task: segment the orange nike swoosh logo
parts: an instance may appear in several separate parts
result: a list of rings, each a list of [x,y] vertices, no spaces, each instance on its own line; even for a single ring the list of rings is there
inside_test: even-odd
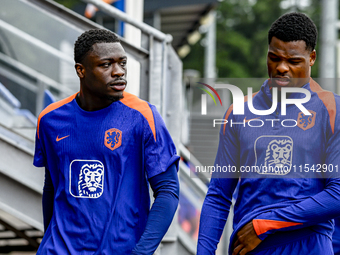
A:
[[[59,138],[57,135],[56,141],[58,142],[63,139],[69,137],[71,135],[69,135]]]
[[[245,123],[246,123],[252,120],[259,119],[260,117],[255,118],[246,120],[246,116],[244,119]]]

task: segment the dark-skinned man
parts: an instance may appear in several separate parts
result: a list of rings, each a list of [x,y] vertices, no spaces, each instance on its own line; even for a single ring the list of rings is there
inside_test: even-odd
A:
[[[117,36],[110,31],[98,29],[86,31],[78,37],[74,47],[75,68],[80,81],[80,91],[72,96],[50,105],[42,111],[38,120],[34,166],[45,167],[45,182],[43,196],[43,209],[45,233],[37,254],[98,254],[153,254],[170,225],[178,204],[179,186],[177,175],[178,159],[175,147],[162,119],[154,106],[124,91],[127,84],[127,56]],[[150,211],[149,183],[154,192],[155,201]]]
[[[246,102],[244,115],[236,115],[231,105],[224,118],[229,122],[221,127],[219,146],[214,166],[236,166],[237,172],[214,172],[202,209],[198,245],[198,255],[214,254],[228,215],[233,193],[238,184],[238,192],[234,212],[234,229],[230,241],[229,254],[236,255],[252,254],[263,255],[275,254],[286,255],[333,254],[332,243],[333,219],[340,214],[340,182],[338,178],[340,161],[340,97],[324,90],[309,76],[316,59],[315,47],[317,39],[317,29],[312,20],[302,13],[290,13],[282,16],[272,24],[268,34],[268,44],[267,63],[269,79],[263,83],[260,91],[253,95],[252,102],[254,109],[265,110],[271,109],[274,97],[278,96],[276,110],[269,114],[259,116],[250,111]],[[287,103],[279,99],[284,90],[294,88],[303,88],[306,93],[294,92],[286,95],[290,102],[286,107],[286,114],[282,112],[281,103]],[[303,100],[310,92],[311,98],[302,105],[310,114],[304,113],[293,101]],[[253,171],[241,171],[246,169],[256,169]]]

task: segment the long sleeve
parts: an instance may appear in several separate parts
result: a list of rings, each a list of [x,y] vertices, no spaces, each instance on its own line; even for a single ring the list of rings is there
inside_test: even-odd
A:
[[[219,169],[227,169],[226,167],[230,166],[239,167],[239,145],[237,137],[234,133],[234,130],[228,126],[222,126],[220,134],[219,145],[214,165],[216,170],[212,175],[211,181],[209,185],[209,189],[203,204],[200,220],[200,225],[197,250],[197,255],[203,255],[214,254],[221,236],[228,216],[233,194],[238,182],[238,173],[234,172],[227,172],[219,171]],[[225,118],[228,119],[232,107],[230,107]]]
[[[137,254],[142,255],[152,254],[157,248],[170,225],[178,205],[179,191],[179,183],[177,173],[177,163],[173,163],[166,171],[151,178],[149,180],[151,187],[154,193],[155,200],[150,211],[145,230],[142,236],[132,252],[132,254],[137,255]]]
[[[238,181],[238,179],[231,178],[229,179],[223,179],[215,178],[211,180],[208,192],[203,204],[200,221],[200,225],[197,251],[197,255],[203,255],[214,254],[218,244],[224,228],[229,212],[232,200],[232,196]]]
[[[53,213],[54,193],[54,189],[51,177],[49,170],[45,167],[45,179],[44,183],[42,200],[43,214],[44,227],[45,233],[47,229],[51,220]]]
[[[292,230],[305,227],[320,222],[320,220],[329,220],[335,218],[340,215],[340,179],[333,179],[328,181],[327,187],[323,191],[296,204],[283,208],[272,210],[272,211],[263,213],[257,216],[253,221],[255,230],[260,239],[264,239],[269,234],[274,233],[279,230]]]

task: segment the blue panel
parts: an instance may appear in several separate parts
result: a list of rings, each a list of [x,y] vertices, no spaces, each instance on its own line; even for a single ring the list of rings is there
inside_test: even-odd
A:
[[[113,3],[113,6],[122,11],[125,12],[125,0],[118,0],[117,2]],[[118,21],[118,27],[117,34],[123,37],[124,35],[124,22],[120,21]]]

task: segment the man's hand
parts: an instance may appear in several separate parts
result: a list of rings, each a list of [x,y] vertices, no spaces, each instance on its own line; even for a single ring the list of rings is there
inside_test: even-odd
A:
[[[234,242],[232,255],[244,255],[256,248],[262,241],[263,240],[259,239],[254,229],[252,221],[250,221],[244,226],[239,231],[236,235],[236,241]]]

